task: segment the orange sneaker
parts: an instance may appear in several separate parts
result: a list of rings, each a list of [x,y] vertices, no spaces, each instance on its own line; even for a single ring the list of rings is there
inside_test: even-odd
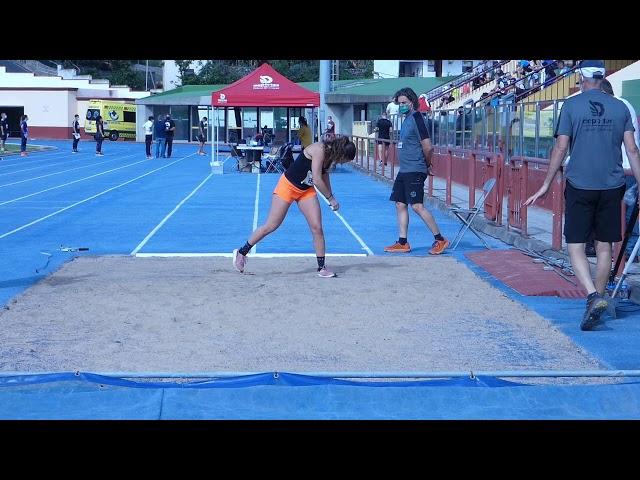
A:
[[[437,255],[442,254],[445,249],[449,246],[449,241],[445,239],[443,240],[435,240],[432,245],[432,247],[429,251],[429,254],[433,255]]]
[[[393,245],[385,247],[384,250],[385,252],[400,253],[407,253],[411,251],[411,248],[409,243],[407,242],[406,244],[402,245],[398,242],[397,242],[393,244]]]

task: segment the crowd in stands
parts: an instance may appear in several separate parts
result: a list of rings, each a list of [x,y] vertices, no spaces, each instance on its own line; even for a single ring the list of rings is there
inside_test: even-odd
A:
[[[556,76],[560,76],[568,72],[570,68],[564,60],[520,60],[515,72],[511,73],[503,71],[501,67],[494,68],[498,61],[491,62],[487,62],[484,71],[479,72],[467,82],[454,88],[445,85],[443,91],[445,92],[440,98],[435,100],[435,109],[443,109],[460,98],[468,95],[479,88],[495,80],[495,87],[481,95],[480,102],[486,101],[494,105],[499,102],[500,97],[514,93],[518,100],[532,89],[545,86],[553,81]],[[569,61],[572,65],[575,61]]]

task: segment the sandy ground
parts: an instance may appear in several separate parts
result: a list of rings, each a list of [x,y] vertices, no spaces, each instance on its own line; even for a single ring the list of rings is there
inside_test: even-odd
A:
[[[16,298],[0,313],[0,371],[191,372],[283,371],[296,372],[329,371],[449,371],[539,369],[570,370],[603,368],[596,360],[535,312],[529,310],[474,275],[467,267],[450,257],[409,258],[387,257],[328,257],[328,263],[340,277],[326,280],[315,276],[315,258],[250,258],[245,275],[233,270],[230,258],[143,258],[115,257],[78,257]]]

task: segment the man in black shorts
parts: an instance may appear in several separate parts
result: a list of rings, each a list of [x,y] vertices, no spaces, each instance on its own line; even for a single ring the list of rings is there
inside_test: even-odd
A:
[[[399,171],[394,182],[392,192],[389,200],[395,202],[399,232],[398,242],[384,248],[385,252],[406,253],[412,251],[407,239],[409,219],[408,207],[409,203],[413,210],[423,221],[435,237],[429,254],[436,255],[442,254],[449,245],[449,241],[442,236],[434,217],[424,206],[424,182],[428,177],[433,149],[424,117],[418,110],[419,105],[417,94],[409,87],[399,90],[394,96],[394,100],[398,105],[400,115],[404,115],[404,120],[401,127],[398,145]]]
[[[605,73],[604,62],[597,60],[583,60],[579,66],[581,94],[567,99],[562,107],[555,133],[556,143],[552,152],[548,172],[541,188],[526,201],[525,205],[532,205],[537,198],[546,194],[556,173],[570,148],[570,161],[566,166],[565,211],[564,234],[574,273],[587,292],[587,306],[580,325],[581,330],[590,330],[600,321],[600,317],[607,307],[604,292],[611,269],[612,253],[612,242],[621,241],[621,203],[625,189],[625,179],[622,164],[621,144],[623,143],[635,178],[640,182],[640,153],[634,139],[634,129],[629,111],[623,102],[603,92],[601,86]],[[595,282],[591,276],[590,267],[585,252],[585,243],[591,231],[595,234],[597,259]]]
[[[386,165],[387,165],[388,150],[390,143],[390,133],[392,128],[392,124],[387,118],[386,112],[382,112],[381,116],[377,122],[374,130],[377,134],[377,142],[379,154],[380,163]]]
[[[203,117],[199,123],[199,132],[198,136],[199,146],[198,155],[206,155],[204,150],[204,146],[207,140],[208,121],[207,117]]]

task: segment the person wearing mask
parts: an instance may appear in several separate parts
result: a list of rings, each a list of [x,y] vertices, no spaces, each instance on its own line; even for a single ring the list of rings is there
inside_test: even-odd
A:
[[[154,118],[153,116],[149,116],[147,121],[143,125],[145,136],[145,140],[146,158],[149,159],[153,158],[151,154],[151,145],[153,140]]]
[[[389,200],[395,202],[399,232],[399,240],[392,245],[384,248],[385,252],[406,253],[412,251],[407,238],[409,221],[408,204],[435,236],[429,254],[434,255],[440,255],[449,245],[449,241],[443,237],[433,215],[424,207],[424,183],[430,171],[433,149],[424,117],[418,110],[419,106],[418,97],[411,88],[407,87],[396,92],[394,99],[399,108],[399,114],[405,116],[400,131],[400,136],[397,148],[399,163],[399,168]]]
[[[80,131],[79,116],[80,115],[76,114],[72,123],[72,132],[73,140],[72,149],[72,153],[78,153],[78,144],[81,137]]]

